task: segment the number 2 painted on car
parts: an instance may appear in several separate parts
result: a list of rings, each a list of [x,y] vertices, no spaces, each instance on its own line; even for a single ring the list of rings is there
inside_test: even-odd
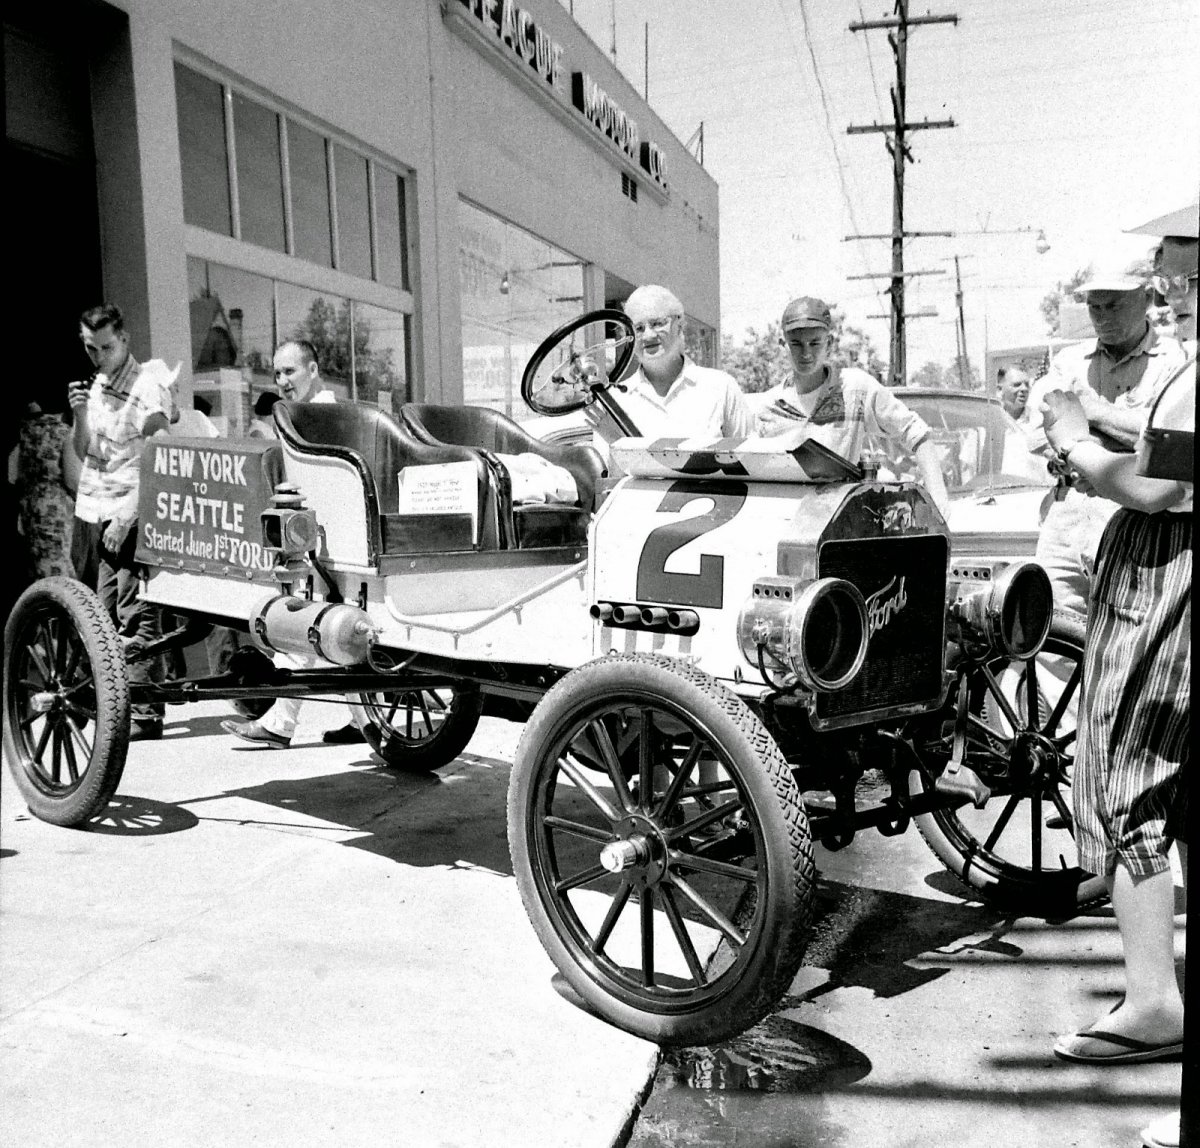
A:
[[[712,554],[701,554],[698,574],[667,572],[664,566],[670,555],[695,539],[720,527],[735,517],[747,499],[748,489],[745,483],[681,480],[672,483],[656,509],[657,513],[676,513],[693,501],[708,500],[714,504],[710,510],[695,517],[675,521],[653,529],[646,538],[638,563],[636,593],[639,601],[721,609],[723,602],[724,556]]]

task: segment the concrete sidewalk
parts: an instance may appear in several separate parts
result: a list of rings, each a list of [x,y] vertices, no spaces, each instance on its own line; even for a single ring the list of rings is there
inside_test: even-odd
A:
[[[552,967],[525,916],[508,862],[504,798],[518,726],[485,720],[465,756],[432,776],[408,776],[383,769],[364,748],[321,746],[320,731],[346,720],[341,705],[306,705],[295,750],[279,752],[245,746],[219,731],[226,704],[171,707],[164,741],[133,744],[113,815],[86,831],[56,828],[30,817],[5,768],[0,829],[0,1142],[16,1145],[259,1145],[550,1146],[608,1148],[626,1123],[655,1066],[656,1048],[587,1016],[560,998],[551,985]]]

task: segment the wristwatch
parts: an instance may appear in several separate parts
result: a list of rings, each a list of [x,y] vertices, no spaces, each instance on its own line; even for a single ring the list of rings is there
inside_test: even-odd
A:
[[[1069,455],[1084,439],[1079,438],[1069,441],[1060,446],[1056,452],[1058,457],[1065,463],[1069,462]]]

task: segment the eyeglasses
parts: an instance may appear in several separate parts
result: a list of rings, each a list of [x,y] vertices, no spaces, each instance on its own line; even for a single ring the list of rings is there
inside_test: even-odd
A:
[[[1168,276],[1157,274],[1153,276],[1151,281],[1156,292],[1164,296],[1174,293],[1182,293],[1188,290],[1190,282],[1197,279],[1198,272]]]
[[[660,334],[669,329],[672,323],[678,316],[675,315],[649,319],[643,323],[637,323],[633,324],[634,335],[640,337],[649,332]]]

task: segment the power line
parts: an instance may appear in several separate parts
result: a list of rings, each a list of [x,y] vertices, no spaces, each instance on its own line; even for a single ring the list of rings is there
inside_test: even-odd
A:
[[[863,42],[866,52],[869,72],[877,110],[881,120],[884,114],[877,84],[869,38],[864,38]],[[865,22],[861,0],[859,0],[858,7],[860,21]]]
[[[906,351],[904,295],[906,278],[933,272],[905,272],[903,254],[905,234],[904,219],[904,193],[905,165],[913,159],[905,138],[907,132],[923,129],[955,127],[954,120],[908,122],[906,112],[907,70],[907,41],[910,27],[931,24],[958,23],[957,15],[932,15],[908,17],[908,0],[895,0],[895,17],[849,25],[852,32],[886,29],[895,60],[895,82],[891,90],[893,124],[850,125],[846,130],[850,134],[881,132],[886,134],[886,146],[893,159],[893,203],[891,240],[892,262],[890,276],[891,318],[889,375],[892,387],[902,387],[906,380]]]
[[[837,168],[838,182],[849,219],[855,230],[859,229],[841,158],[838,147],[827,95],[813,46],[813,39],[805,0],[797,0],[802,23],[805,41],[823,110],[826,129]],[[795,53],[795,45],[790,22],[783,7],[782,0],[778,0],[784,24]]]

